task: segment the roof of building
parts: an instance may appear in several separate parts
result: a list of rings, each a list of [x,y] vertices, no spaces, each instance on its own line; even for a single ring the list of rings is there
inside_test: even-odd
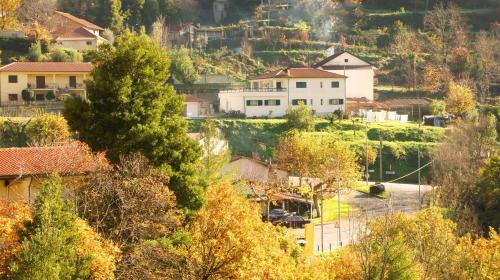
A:
[[[385,104],[390,107],[399,107],[415,105],[429,105],[432,101],[431,99],[427,98],[399,98],[397,99],[390,99],[383,102]]]
[[[261,75],[249,78],[252,80],[264,79],[279,78],[346,78],[346,76],[318,69],[312,68],[285,68],[287,69],[282,69],[265,73]]]
[[[97,35],[87,29],[83,27],[79,27],[79,28],[74,29],[66,32],[62,34],[58,35],[56,39],[63,38],[78,38],[93,39],[99,36],[97,36]]]
[[[185,102],[203,102],[203,100],[199,98],[189,94],[188,94],[186,95],[185,96]]]
[[[88,147],[84,144],[80,142],[74,142],[65,144],[46,147],[33,147],[11,148],[0,148],[0,177],[14,177],[30,175],[47,175],[52,173],[71,174],[82,174],[94,171],[104,167],[108,167],[108,163],[102,155],[93,155]]]
[[[330,65],[328,66],[318,66],[325,70],[342,70],[347,69],[345,70],[360,69],[371,69],[374,67],[370,65],[344,65],[346,66],[340,65]]]
[[[99,30],[103,30],[105,29],[88,21],[87,20],[76,17],[68,13],[63,12],[59,11],[55,11],[55,13],[60,15],[83,26],[92,29]]]
[[[92,69],[92,64],[88,63],[81,63],[59,62],[13,62],[0,68],[0,72],[90,72]]]
[[[319,67],[320,67],[332,60],[336,58],[345,53],[346,53],[355,57],[371,65],[369,62],[367,62],[364,60],[353,54],[346,51],[343,51],[336,54],[334,54],[325,58],[312,66],[316,68]]]

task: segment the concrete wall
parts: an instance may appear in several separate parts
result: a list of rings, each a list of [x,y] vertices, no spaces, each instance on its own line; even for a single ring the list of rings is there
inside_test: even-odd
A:
[[[319,78],[310,78],[302,79],[294,78],[292,79],[275,79],[251,81],[251,90],[245,91],[226,92],[222,90],[219,94],[221,112],[238,111],[245,113],[247,117],[281,117],[285,115],[287,107],[293,104],[293,99],[305,99],[308,106],[318,114],[326,114],[331,113],[337,110],[343,110],[345,106],[345,79]],[[262,100],[262,106],[247,106],[247,100]],[[265,100],[280,100],[280,106],[265,106]],[[344,100],[343,105],[331,105],[329,99],[340,99]],[[307,88],[296,88],[296,82],[307,82]],[[332,88],[332,81],[339,82],[339,88]],[[275,91],[278,82],[281,82],[282,91]],[[264,91],[272,87],[274,91]],[[263,91],[255,91],[260,88]]]
[[[198,102],[185,102],[185,107],[184,116],[186,116],[188,118],[196,118],[200,117],[200,103]]]
[[[64,48],[70,48],[75,49],[80,51],[92,49],[90,50],[96,50],[98,47],[98,41],[95,37],[94,39],[85,39],[79,40],[69,39],[67,40],[63,39],[59,39],[56,41],[58,45],[62,46]]]
[[[43,182],[48,178],[42,176],[40,177],[25,177],[18,180],[13,179],[0,179],[0,200],[21,201],[28,201],[33,203],[36,197],[41,190]],[[80,185],[81,181],[83,177],[79,176],[66,176],[61,178],[64,186],[63,195],[67,196],[72,194],[74,191],[74,187]]]
[[[345,75],[347,76],[347,82],[346,94],[347,98],[360,98],[364,97],[370,100],[374,100],[374,71],[371,69],[366,69],[350,69],[345,71]],[[344,75],[344,70],[327,70],[327,71],[339,74]]]

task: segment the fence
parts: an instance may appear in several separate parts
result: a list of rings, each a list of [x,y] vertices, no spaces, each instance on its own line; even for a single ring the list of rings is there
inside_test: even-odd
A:
[[[64,107],[64,102],[37,102],[36,104],[20,106],[12,105],[4,106],[0,107],[0,117],[32,117],[38,114],[43,113],[51,113],[60,114]]]

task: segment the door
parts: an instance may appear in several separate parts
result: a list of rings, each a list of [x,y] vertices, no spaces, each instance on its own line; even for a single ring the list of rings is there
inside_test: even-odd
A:
[[[279,90],[283,89],[282,88],[282,82],[277,82],[276,84],[276,88]]]
[[[72,88],[76,88],[77,86],[76,76],[69,76],[69,87]]]
[[[44,88],[46,87],[45,80],[45,76],[36,76],[36,88]]]

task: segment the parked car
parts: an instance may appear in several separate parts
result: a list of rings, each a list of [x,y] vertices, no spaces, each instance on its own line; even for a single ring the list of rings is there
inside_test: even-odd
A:
[[[269,221],[274,222],[279,220],[287,216],[292,215],[283,209],[271,209],[269,213],[269,217],[270,217]],[[263,221],[268,221],[267,217],[267,213],[261,216]]]
[[[283,218],[273,223],[274,224],[291,228],[303,228],[305,224],[308,224],[312,222],[310,220],[306,220],[304,217],[295,215],[291,215],[289,216],[283,217]]]

